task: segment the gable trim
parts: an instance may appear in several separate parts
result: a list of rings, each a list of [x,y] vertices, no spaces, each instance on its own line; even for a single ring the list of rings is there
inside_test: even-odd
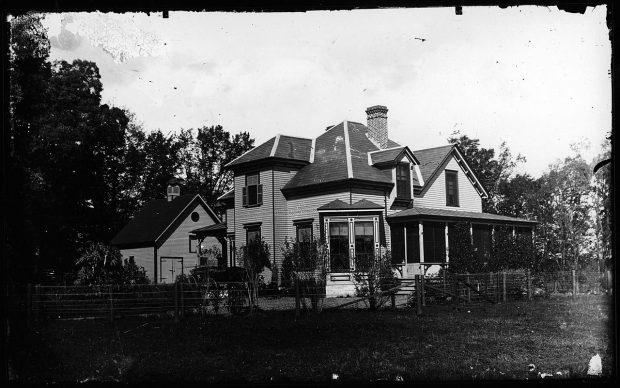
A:
[[[420,169],[418,164],[414,165],[414,168],[416,175],[418,181],[420,186],[424,186],[424,182]]]
[[[215,200],[220,200],[225,196],[232,192],[233,190],[234,192],[234,188],[231,189],[227,191]]]
[[[484,187],[478,179],[475,174],[458,148],[459,147],[454,147],[453,151],[455,151],[458,156],[457,163],[461,162],[465,165],[466,169],[465,174],[477,190],[479,194],[482,198],[488,198],[488,194]],[[475,179],[475,184],[474,182]]]
[[[353,178],[352,163],[351,159],[350,144],[349,136],[348,131],[348,125],[347,120],[344,120],[343,124],[345,145],[345,150],[347,167],[347,171],[348,177],[349,179]]]

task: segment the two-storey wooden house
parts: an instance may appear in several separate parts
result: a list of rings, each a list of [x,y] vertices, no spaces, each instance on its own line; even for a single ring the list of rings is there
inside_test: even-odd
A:
[[[488,195],[458,147],[451,145],[415,151],[388,138],[387,107],[374,106],[367,109],[367,124],[345,121],[329,127],[315,139],[278,134],[232,161],[225,167],[234,172],[234,188],[219,198],[218,205],[225,210],[228,265],[236,265],[235,248],[254,238],[264,238],[270,246],[278,270],[282,264],[282,246],[286,238],[303,241],[315,237],[325,240],[330,255],[327,294],[351,294],[354,290],[351,273],[356,255],[372,254],[389,248],[395,261],[400,263],[403,276],[408,277],[426,272],[429,266],[449,263],[449,242],[450,225],[457,221],[469,222],[474,245],[481,251],[489,250],[493,225],[501,224],[513,226],[515,233],[530,233],[536,222],[482,212],[482,199]]]

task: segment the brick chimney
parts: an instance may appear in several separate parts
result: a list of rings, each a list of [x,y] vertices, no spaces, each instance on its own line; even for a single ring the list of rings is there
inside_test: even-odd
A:
[[[387,114],[388,110],[386,106],[376,105],[366,109],[367,117],[368,137],[377,145],[382,149],[387,148],[388,140]]]
[[[182,183],[182,179],[173,178],[168,181],[167,192],[167,197],[168,201],[173,201],[176,197],[180,196],[180,188],[179,184]]]

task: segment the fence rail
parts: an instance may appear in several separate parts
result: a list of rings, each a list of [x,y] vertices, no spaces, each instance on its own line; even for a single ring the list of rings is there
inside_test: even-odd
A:
[[[266,310],[296,310],[298,314],[301,307],[314,309],[369,306],[369,299],[382,298],[381,306],[387,301],[391,301],[391,307],[404,304],[415,307],[420,314],[422,307],[438,303],[497,303],[515,300],[525,300],[557,294],[579,294],[611,292],[612,282],[611,273],[567,271],[548,273],[506,272],[470,274],[455,274],[445,273],[433,276],[419,276],[414,279],[402,279],[390,288],[375,295],[359,295],[355,298],[326,298],[324,281],[310,282],[306,279],[302,279],[287,292],[271,296],[259,295],[258,300],[253,300],[252,284],[245,282],[212,283],[207,284],[187,283],[144,285],[64,286],[28,286],[26,290],[21,290],[16,297],[24,300],[24,306],[29,322],[47,319],[95,318],[105,318],[113,320],[119,317],[158,314],[168,314],[180,319],[187,313],[212,314],[231,313],[235,314],[247,312],[256,307]]]

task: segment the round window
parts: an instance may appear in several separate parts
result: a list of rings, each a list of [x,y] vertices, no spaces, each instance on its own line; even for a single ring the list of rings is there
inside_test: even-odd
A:
[[[193,212],[191,215],[191,217],[192,221],[196,222],[198,221],[200,217],[198,213],[197,212]]]

